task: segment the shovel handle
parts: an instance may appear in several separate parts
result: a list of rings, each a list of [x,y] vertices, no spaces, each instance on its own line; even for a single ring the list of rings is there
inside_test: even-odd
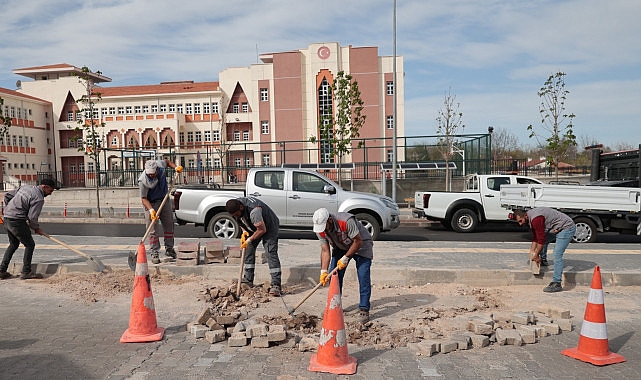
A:
[[[320,288],[323,284],[319,282],[316,286],[307,293],[304,298],[299,301],[297,305],[292,309],[290,313],[293,314],[293,312],[297,309],[316,291]],[[331,277],[338,269],[338,267],[336,267],[327,275]]]
[[[240,294],[241,283],[242,279],[244,266],[244,262],[246,250],[246,248],[242,248],[241,255],[240,267],[239,272],[237,287],[236,292],[236,294],[239,298]]]

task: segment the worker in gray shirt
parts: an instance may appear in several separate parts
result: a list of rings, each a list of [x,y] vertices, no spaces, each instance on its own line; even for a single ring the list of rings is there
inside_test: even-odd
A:
[[[44,205],[44,198],[51,194],[60,187],[51,179],[43,179],[40,184],[36,186],[28,185],[23,186],[18,189],[9,191],[5,196],[4,223],[7,233],[9,241],[9,245],[6,250],[0,266],[0,279],[6,279],[12,277],[7,271],[9,265],[13,255],[21,243],[25,246],[22,271],[20,278],[25,279],[42,278],[42,275],[32,272],[31,266],[32,258],[35,247],[35,243],[32,236],[31,229],[40,235],[45,235],[37,221]]]

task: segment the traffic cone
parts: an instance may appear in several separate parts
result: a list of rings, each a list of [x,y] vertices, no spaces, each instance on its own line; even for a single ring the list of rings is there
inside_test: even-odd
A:
[[[67,202],[65,202],[64,205],[63,213],[63,217],[67,217]]]
[[[561,353],[564,355],[599,366],[618,363],[626,361],[625,357],[609,351],[609,345],[607,335],[604,301],[600,270],[599,266],[595,266],[591,287],[585,312],[579,340],[577,348],[564,349]]]
[[[153,297],[150,280],[144,242],[141,242],[138,247],[136,267],[135,271],[134,286],[130,315],[129,328],[125,331],[120,340],[121,343],[151,342],[161,340],[164,334],[165,329],[157,326],[156,316]]]
[[[307,370],[317,372],[325,372],[342,375],[343,374],[347,375],[354,374],[357,366],[356,359],[348,355],[347,338],[344,322],[344,317],[341,302],[338,274],[334,272],[331,278],[326,307],[323,319],[319,342],[318,352],[312,356]]]

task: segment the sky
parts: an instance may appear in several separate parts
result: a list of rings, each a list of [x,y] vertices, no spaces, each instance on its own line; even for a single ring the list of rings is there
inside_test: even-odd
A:
[[[543,139],[550,135],[542,126],[539,111],[541,100],[537,94],[548,77],[557,72],[563,72],[567,91],[566,111],[575,115],[573,124],[578,143],[602,143],[609,147],[637,146],[641,141],[641,0],[396,0],[396,54],[404,59],[405,98],[405,136],[436,135],[436,118],[447,93],[453,95],[463,115],[464,133],[486,133],[489,126],[516,136],[521,146],[537,146],[537,140],[528,137],[528,124]],[[0,87],[15,89],[16,80],[30,80],[12,73],[13,69],[62,63],[98,70],[113,80],[105,86],[139,85],[181,80],[216,81],[220,71],[227,67],[248,66],[259,61],[257,54],[304,49],[311,43],[338,42],[343,45],[379,47],[379,55],[394,55],[394,0],[236,0],[232,1],[200,0],[0,0],[3,18],[0,28]]]

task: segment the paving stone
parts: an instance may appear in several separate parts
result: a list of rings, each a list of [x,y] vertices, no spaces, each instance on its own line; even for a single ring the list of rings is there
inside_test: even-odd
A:
[[[523,340],[521,336],[517,330],[513,329],[505,329],[497,328],[496,331],[496,337],[498,345],[512,345],[519,346],[523,345]]]
[[[537,336],[536,331],[536,327],[527,325],[518,325],[517,330],[521,336],[523,343],[528,344],[532,344],[536,343],[536,338]]]
[[[209,330],[220,330],[225,328],[217,322],[216,319],[212,318],[209,318],[205,325],[211,329]]]
[[[286,331],[284,325],[269,325],[268,328],[267,337],[270,343],[271,342],[277,342],[284,341],[287,337]]]
[[[439,351],[439,342],[432,340],[423,340],[417,343],[408,343],[408,349],[414,353],[418,355],[427,356],[431,356]]]
[[[267,336],[268,330],[268,325],[266,324],[258,324],[248,327],[246,333],[249,338],[252,338],[262,336]]]
[[[494,322],[493,317],[489,316],[473,315],[468,320],[467,329],[475,334],[488,335],[488,336],[492,334],[494,330]]]
[[[298,350],[301,352],[312,351],[316,351],[318,347],[319,343],[318,342],[318,338],[308,337],[302,337],[298,343]]]
[[[454,334],[450,336],[450,339],[459,343],[457,349],[460,350],[466,350],[470,348],[471,346],[471,338],[464,334],[460,333],[458,334]]]
[[[488,336],[479,334],[477,334],[470,332],[466,332],[468,333],[464,333],[470,338],[472,347],[475,348],[480,348],[488,346],[490,344],[490,340]]]
[[[526,325],[531,324],[534,322],[533,317],[530,312],[517,312],[511,316],[511,321],[518,324],[522,325]]]
[[[444,353],[448,353],[453,351],[457,351],[459,343],[457,341],[451,340],[445,340],[440,343],[439,352]]]
[[[191,332],[194,337],[198,339],[200,338],[204,338],[205,337],[205,333],[210,330],[207,326],[203,325],[193,325],[192,328]]]
[[[215,316],[215,319],[218,324],[225,326],[235,325],[238,321],[238,317],[235,315],[218,315],[220,316]]]
[[[556,335],[560,334],[561,331],[558,324],[554,323],[537,323],[537,326],[544,328],[547,333],[551,335]]]
[[[269,346],[269,341],[267,337],[268,336],[259,336],[255,337],[251,337],[251,347],[262,348],[268,348]]]
[[[569,319],[571,315],[569,310],[565,309],[552,305],[549,310],[549,314],[548,314],[553,320],[560,319]]]
[[[228,340],[228,346],[231,347],[239,347],[246,346],[248,343],[248,339],[244,332],[234,332],[236,333],[232,333]]]
[[[226,339],[227,335],[225,330],[221,329],[217,330],[214,330],[205,332],[205,339],[211,344],[223,341]]]
[[[572,325],[572,320],[570,319],[566,319],[560,318],[562,319],[556,319],[555,322],[556,323],[558,324],[560,329],[563,331],[572,331],[573,326]]]
[[[204,325],[212,316],[211,310],[210,306],[205,306],[207,307],[204,307],[199,315],[196,320],[197,323],[200,324]]]

